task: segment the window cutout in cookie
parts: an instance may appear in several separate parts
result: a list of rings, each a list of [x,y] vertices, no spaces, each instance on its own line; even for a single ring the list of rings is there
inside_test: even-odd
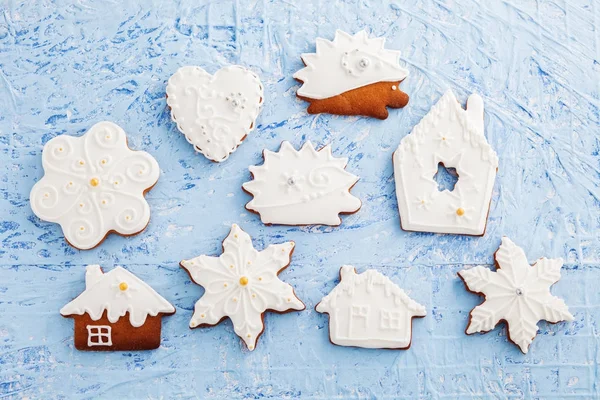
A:
[[[433,179],[437,182],[439,191],[447,190],[451,192],[454,190],[455,186],[458,181],[459,177],[457,172],[455,168],[447,168],[441,161],[438,165],[438,170]]]

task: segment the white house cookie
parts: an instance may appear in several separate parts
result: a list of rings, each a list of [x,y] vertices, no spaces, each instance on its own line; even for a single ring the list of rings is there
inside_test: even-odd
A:
[[[507,322],[509,340],[518,345],[523,353],[527,353],[529,346],[535,337],[538,329],[537,322],[542,319],[552,323],[563,321],[570,321],[574,319],[563,300],[550,294],[550,287],[560,279],[560,270],[563,263],[562,259],[553,259],[541,258],[531,267],[522,249],[517,246],[509,239],[504,237],[501,245],[495,255],[497,267],[495,273],[485,267],[480,266],[460,271],[459,276],[464,282],[469,291],[485,296],[485,301],[471,311],[466,333],[487,332],[491,330],[501,321]]]
[[[42,164],[45,174],[32,188],[30,198],[32,210],[40,219],[60,224],[67,242],[78,249],[90,249],[98,245],[111,231],[126,236],[134,235],[144,230],[150,220],[150,208],[144,197],[145,193],[155,185],[159,176],[159,166],[155,159],[149,154],[143,151],[132,151],[128,146],[125,132],[117,124],[105,121],[96,124],[81,137],[63,135],[53,138],[44,147],[42,155]]]
[[[486,140],[484,134],[483,111],[483,100],[479,95],[473,94],[468,98],[467,110],[463,109],[457,101],[452,91],[448,90],[433,108],[414,128],[411,133],[403,138],[393,157],[394,171],[397,197],[402,229],[412,231],[477,235],[484,235],[493,187],[498,167],[498,157]],[[455,168],[458,175],[458,181],[452,191],[447,190],[439,191],[434,177],[441,162],[446,168]]]
[[[161,322],[163,315],[175,314],[175,308],[148,285],[130,272],[121,267],[117,267],[105,274],[99,265],[91,265],[86,268],[85,284],[87,288],[76,298],[61,309],[60,313],[65,317],[71,317],[75,320],[74,337],[75,347],[80,350],[104,351],[121,350],[145,350],[154,349],[160,346],[161,330]]]
[[[391,280],[375,270],[369,270],[357,275],[355,268],[351,266],[342,266],[340,272],[340,283],[316,305],[316,312],[329,314],[330,341],[336,345],[369,348],[407,349],[411,346],[412,326],[412,317],[423,317],[427,314],[425,307],[411,299],[395,284]]]
[[[227,159],[253,129],[263,101],[263,87],[257,75],[244,67],[238,66],[230,66],[220,69],[213,76],[198,66],[186,66],[181,68],[170,78],[166,89],[168,105],[171,109],[171,116],[179,130],[194,147],[199,152],[212,161],[221,162]]]
[[[297,152],[289,142],[285,141],[278,152],[263,150],[264,164],[260,166],[253,166],[249,168],[254,179],[243,184],[243,189],[255,197],[245,206],[248,210],[259,213],[263,223],[268,224],[299,225],[313,224],[334,225],[341,224],[340,213],[348,214],[358,211],[362,201],[350,194],[350,190],[359,178],[345,171],[347,158],[334,158],[329,145],[316,152],[310,140]]]
[[[220,256],[214,257],[203,255],[181,262],[181,266],[186,269],[194,282],[204,287],[205,293],[196,303],[190,326],[192,328],[216,325],[227,316],[231,319],[236,333],[244,342],[249,350],[254,350],[258,339],[264,330],[263,315],[264,311],[286,312],[294,310],[303,310],[306,306],[296,297],[292,286],[278,279],[278,274],[289,265],[294,247],[294,242],[272,245],[260,252],[254,249],[249,235],[234,223],[228,236],[223,243],[223,252]]]
[[[338,29],[332,42],[321,38],[316,38],[316,53],[301,54],[305,67],[294,74],[294,78],[303,83],[297,93],[298,97],[311,103],[307,110],[309,114],[326,113],[345,115],[361,115],[384,119],[389,115],[386,107],[399,108],[404,107],[409,101],[408,95],[400,90],[400,83],[408,76],[408,71],[399,65],[400,52],[384,48],[385,38],[369,39],[366,31],[360,31],[353,36]]]

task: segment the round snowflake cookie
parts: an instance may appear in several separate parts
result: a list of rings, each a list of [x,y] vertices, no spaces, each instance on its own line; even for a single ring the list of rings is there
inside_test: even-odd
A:
[[[125,132],[117,124],[105,121],[96,124],[81,137],[63,135],[53,138],[44,147],[42,155],[42,164],[45,174],[32,188],[30,198],[32,210],[40,219],[60,224],[67,242],[78,249],[90,249],[100,244],[109,233],[114,232],[126,236],[134,235],[145,229],[150,219],[150,208],[143,195],[156,184],[159,176],[159,166],[155,159],[149,154],[143,151],[133,151],[128,146]]]

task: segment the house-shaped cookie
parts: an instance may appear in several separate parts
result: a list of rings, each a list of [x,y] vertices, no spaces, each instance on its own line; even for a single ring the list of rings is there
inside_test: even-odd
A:
[[[65,317],[72,317],[75,321],[74,340],[76,348],[80,350],[104,351],[121,350],[145,350],[154,349],[160,346],[162,316],[175,313],[175,308],[148,285],[130,272],[121,267],[117,267],[105,274],[99,265],[91,265],[87,267],[85,279],[86,287],[85,291],[72,301],[63,307],[59,312]]]
[[[498,165],[498,158],[484,136],[483,99],[477,93],[469,96],[466,110],[458,103],[453,93],[449,89],[415,127],[410,134],[404,137],[394,154],[393,158],[397,197],[402,229],[409,231],[414,231],[476,235],[484,235],[492,193]],[[447,168],[455,168],[458,176],[458,180],[453,190],[438,190],[438,185],[434,178],[440,163]]]
[[[330,341],[336,345],[370,348],[406,349],[410,347],[412,332],[412,317],[423,317],[427,314],[425,307],[411,299],[395,284],[388,278],[375,270],[368,270],[358,275],[353,266],[343,266],[340,271],[341,282],[326,296],[316,305],[316,312],[329,314]]]

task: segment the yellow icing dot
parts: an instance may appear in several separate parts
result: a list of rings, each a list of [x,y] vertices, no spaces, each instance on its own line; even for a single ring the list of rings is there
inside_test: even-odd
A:
[[[44,197],[48,198],[49,197],[49,193],[45,193],[44,196]]]
[[[126,291],[128,288],[128,284],[125,282],[121,282],[118,287],[122,291]]]
[[[107,161],[104,159],[102,160],[101,161],[102,164],[106,164]]]
[[[465,210],[463,208],[459,208],[456,210],[456,214],[459,216],[463,216],[465,214]]]
[[[442,140],[445,141],[446,139],[446,137],[442,137]]]
[[[232,265],[229,266],[231,270],[232,269],[235,267]]]
[[[201,314],[200,316],[201,318],[205,318],[205,314]]]
[[[247,337],[250,338],[251,338],[251,334],[247,334]]]
[[[80,229],[80,231],[84,231],[86,229],[82,226],[78,229]]]
[[[259,277],[258,280],[261,281],[262,281],[262,277]]]
[[[236,234],[233,236],[236,238],[238,238],[238,235]]]
[[[106,204],[106,200],[102,200],[102,204]]]
[[[223,286],[226,287],[228,286],[227,283],[224,283]]]
[[[79,165],[84,165],[85,164],[83,160],[80,160],[79,163]]]
[[[234,302],[237,302],[238,299],[235,297],[233,299]]]
[[[130,220],[131,218],[128,214],[125,218],[126,220]]]
[[[252,294],[252,297],[255,298],[256,298],[256,294]]]
[[[251,345],[247,347],[250,349],[248,350],[252,350],[255,348],[253,347],[255,346]]]
[[[287,301],[290,302],[291,302],[291,298],[288,298]]]
[[[249,280],[248,279],[247,277],[243,276],[239,279],[239,281],[240,285],[245,286],[247,285]]]
[[[59,151],[62,152],[63,150],[62,146],[61,148],[60,146]]]
[[[85,204],[81,203],[79,205],[81,208],[85,206],[83,205]]]
[[[118,185],[120,183],[118,181],[114,181],[114,185]]]
[[[98,178],[92,178],[90,181],[90,185],[94,187],[98,186],[100,182]]]

